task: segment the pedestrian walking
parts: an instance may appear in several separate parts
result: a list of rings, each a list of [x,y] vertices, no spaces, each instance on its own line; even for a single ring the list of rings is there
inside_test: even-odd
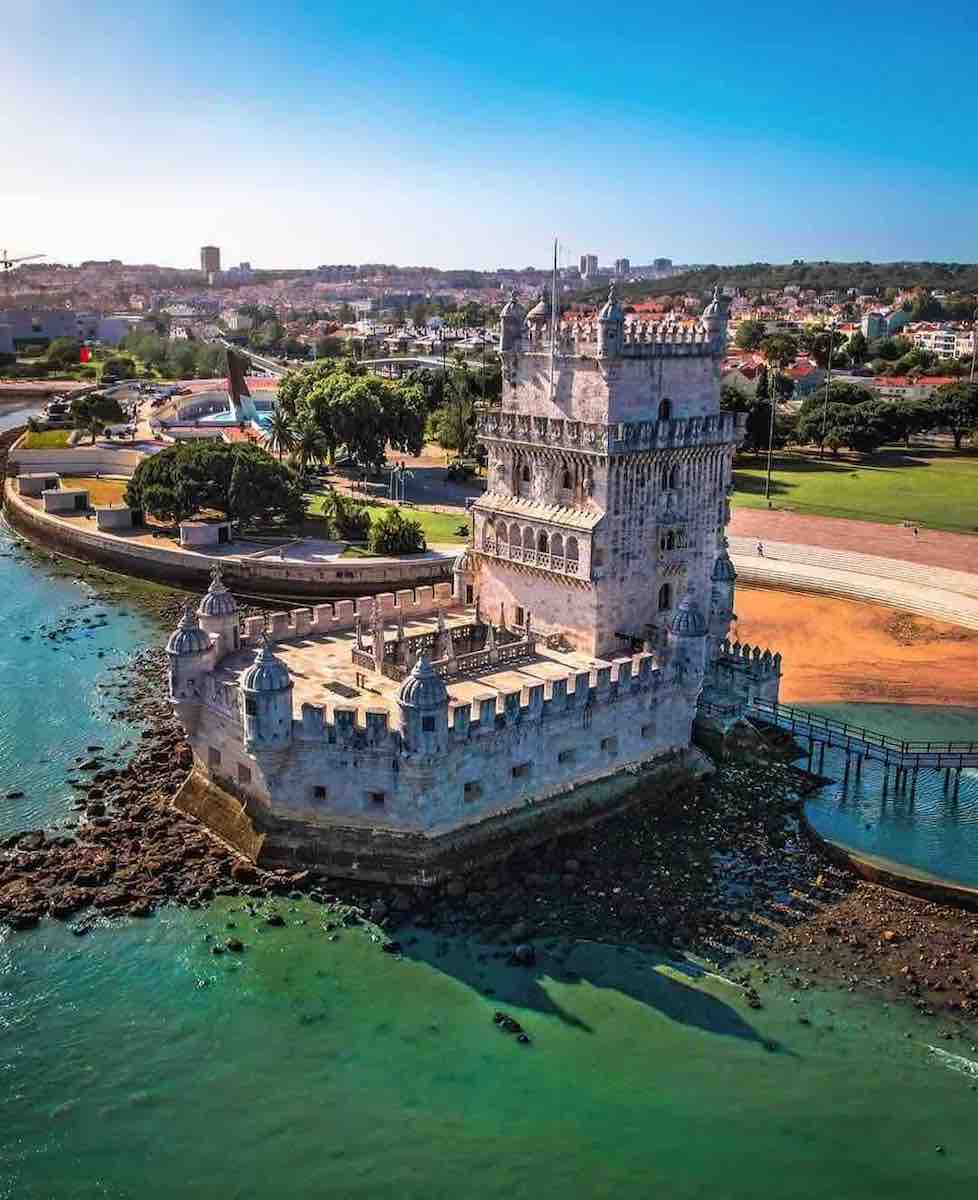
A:
[[[764,548],[762,542],[758,541],[756,548],[756,552],[759,557],[764,557]]]
[[[919,531],[918,527],[914,526],[912,531],[914,539],[917,539],[919,536]]]

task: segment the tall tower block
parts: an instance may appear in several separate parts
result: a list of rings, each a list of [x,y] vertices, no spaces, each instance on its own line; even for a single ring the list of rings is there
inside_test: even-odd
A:
[[[600,657],[624,652],[642,643],[665,648],[667,630],[680,602],[688,595],[703,614],[711,611],[711,576],[729,514],[727,500],[734,451],[743,432],[734,415],[720,410],[720,365],[726,342],[727,303],[719,293],[695,322],[651,324],[628,321],[612,287],[595,321],[555,323],[545,298],[524,319],[514,300],[505,310],[499,346],[503,369],[502,403],[480,410],[477,431],[488,452],[488,490],[476,504],[472,571],[481,609],[491,620],[562,634],[583,651]]]

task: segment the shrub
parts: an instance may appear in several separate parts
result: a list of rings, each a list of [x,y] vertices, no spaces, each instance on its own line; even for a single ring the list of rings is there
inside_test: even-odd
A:
[[[369,547],[374,553],[388,555],[416,553],[426,549],[426,541],[421,524],[415,518],[405,518],[399,509],[393,508],[387,510],[370,528]]]

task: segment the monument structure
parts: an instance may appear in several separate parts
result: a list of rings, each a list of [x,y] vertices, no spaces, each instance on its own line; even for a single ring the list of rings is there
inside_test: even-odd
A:
[[[712,722],[734,719],[754,695],[777,699],[781,659],[727,642],[736,577],[724,542],[733,455],[742,431],[737,416],[719,409],[719,364],[725,345],[726,301],[718,294],[695,323],[656,325],[629,323],[612,290],[594,322],[561,323],[545,298],[525,314],[514,296],[502,311],[499,345],[504,376],[502,402],[479,412],[479,435],[488,449],[489,489],[474,505],[472,542],[456,559],[453,583],[240,621],[233,598],[217,576],[195,612],[188,611],[168,643],[171,697],[194,751],[194,768],[177,802],[260,862],[297,864],[367,878],[423,883],[469,860],[607,813],[638,794],[648,803],[710,766],[691,740],[697,709]]]

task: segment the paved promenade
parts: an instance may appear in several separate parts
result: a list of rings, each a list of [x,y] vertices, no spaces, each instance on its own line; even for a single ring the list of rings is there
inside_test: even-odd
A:
[[[919,536],[915,538],[911,529],[896,525],[805,515],[775,510],[735,508],[729,530],[730,536],[763,541],[773,541],[869,554],[924,565],[978,573],[978,536],[937,531],[919,527]]]
[[[757,537],[730,537],[731,556],[741,584],[823,594],[884,604],[899,610],[939,619],[978,631],[978,574],[934,566],[923,569],[921,564],[904,559],[763,538],[764,555],[756,554]],[[869,538],[862,544],[876,547]]]

